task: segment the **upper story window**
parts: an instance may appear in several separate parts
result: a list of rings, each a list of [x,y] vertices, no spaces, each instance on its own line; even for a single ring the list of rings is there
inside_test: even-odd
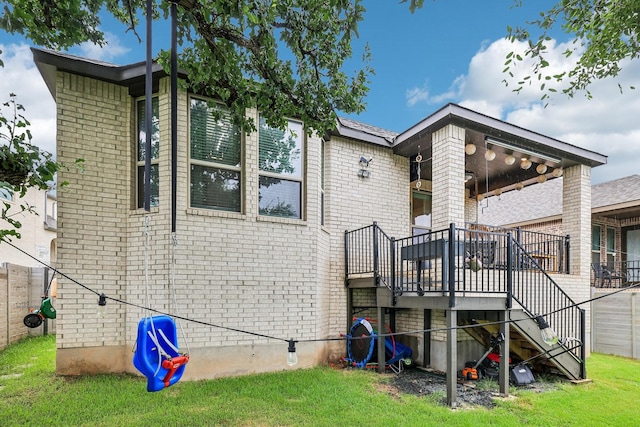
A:
[[[157,97],[152,97],[152,122],[151,145],[150,192],[150,207],[156,207],[159,203],[159,157],[160,143],[159,120],[159,105]],[[145,99],[137,100],[136,107],[137,129],[138,133],[137,152],[137,160],[136,164],[137,170],[137,208],[144,208],[144,182],[146,134],[145,127]]]
[[[264,118],[260,116],[259,125],[259,214],[264,215],[298,219],[302,219],[303,157],[303,126],[301,122],[289,120],[286,131],[268,126]]]
[[[242,139],[240,128],[232,122],[231,117],[227,109],[220,105],[211,106],[207,101],[192,98],[190,102],[190,207],[205,208],[229,211],[240,212],[242,207],[241,202],[241,143]]]

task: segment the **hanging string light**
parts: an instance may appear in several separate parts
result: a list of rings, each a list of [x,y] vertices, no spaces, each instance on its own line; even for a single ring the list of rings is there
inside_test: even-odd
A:
[[[415,161],[417,165],[416,171],[417,173],[417,180],[415,184],[415,188],[419,190],[420,189],[422,185],[421,178],[421,163],[424,162],[431,160],[431,158],[427,159],[423,159],[423,157],[421,153],[420,152],[420,146],[418,146],[418,153],[416,156]]]

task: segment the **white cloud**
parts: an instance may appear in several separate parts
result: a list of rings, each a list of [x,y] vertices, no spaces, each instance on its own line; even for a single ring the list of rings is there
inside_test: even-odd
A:
[[[130,48],[122,45],[119,37],[112,33],[105,31],[104,36],[106,43],[103,47],[89,42],[82,43],[79,47],[80,56],[103,61],[110,61],[119,56],[125,55],[131,51]]]
[[[32,143],[49,152],[55,153],[56,129],[56,109],[54,100],[33,61],[32,53],[26,44],[12,44],[8,45],[0,45],[4,67],[2,71],[2,79],[0,79],[0,99],[3,103],[9,100],[9,94],[14,92],[17,96],[16,101],[24,106],[25,110],[23,114],[31,124],[30,129],[33,136]],[[12,113],[3,109],[5,117]]]
[[[594,183],[617,178],[639,172],[637,161],[640,157],[640,100],[635,90],[627,90],[621,95],[618,84],[625,88],[635,85],[640,91],[640,61],[624,62],[622,72],[615,78],[594,82],[589,89],[593,96],[591,100],[582,94],[569,98],[561,94],[556,94],[549,100],[541,101],[540,82],[525,86],[519,94],[512,92],[517,80],[510,81],[509,86],[505,86],[503,80],[506,76],[503,72],[506,55],[515,47],[506,40],[498,40],[486,46],[475,55],[470,62],[467,74],[457,80],[458,89],[457,98],[459,104],[483,113],[558,139],[571,144],[609,156],[608,164],[594,169],[592,177]],[[566,58],[563,53],[570,45],[548,42],[548,52],[545,57],[551,63],[548,73],[555,73],[572,68],[579,55]],[[530,68],[521,63],[517,68],[522,75],[530,74]],[[545,109],[544,102],[549,102]]]
[[[406,92],[407,106],[411,107],[418,103],[429,100],[429,91],[428,86],[426,83],[421,87],[414,87],[407,90]]]

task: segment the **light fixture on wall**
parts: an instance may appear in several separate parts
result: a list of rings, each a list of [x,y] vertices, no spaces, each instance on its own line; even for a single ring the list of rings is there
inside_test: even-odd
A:
[[[546,344],[551,346],[558,343],[559,339],[556,333],[549,325],[544,318],[539,314],[535,319],[541,332],[542,339]]]
[[[538,165],[536,168],[537,173],[540,174],[545,174],[547,171],[547,167],[546,165],[541,163],[542,164],[538,164]]]
[[[491,150],[493,149],[488,149],[485,153],[485,159],[489,161],[493,161],[495,159],[496,155],[495,151]]]
[[[362,156],[361,155],[359,162],[361,167],[369,167],[369,165],[372,161],[373,160],[372,158],[368,159],[366,157]]]
[[[513,165],[515,162],[516,158],[511,154],[510,154],[506,156],[504,161],[506,165]]]
[[[531,160],[530,160],[527,158],[521,158],[521,162],[520,166],[522,169],[527,170],[531,168],[532,164]]]
[[[472,155],[476,153],[477,148],[474,144],[470,143],[465,145],[465,153],[468,155]]]
[[[371,171],[364,169],[360,169],[358,172],[358,176],[361,178],[370,178],[371,176]]]
[[[360,168],[358,172],[358,176],[361,178],[370,178],[371,176],[371,172],[367,169],[364,168],[368,168],[373,159],[371,158],[367,159],[365,156],[361,156],[359,160],[359,164],[361,168]]]

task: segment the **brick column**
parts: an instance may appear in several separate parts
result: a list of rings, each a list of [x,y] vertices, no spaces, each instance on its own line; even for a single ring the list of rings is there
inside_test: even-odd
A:
[[[563,195],[563,214],[562,221],[564,232],[570,236],[570,274],[585,276],[590,275],[591,245],[591,166],[577,165],[564,170]]]
[[[432,138],[432,195],[433,199],[432,216],[432,230],[446,229],[452,221],[459,227],[464,226],[465,218],[465,197],[464,178],[465,156],[464,147],[465,129],[452,125],[448,125],[433,133]]]

